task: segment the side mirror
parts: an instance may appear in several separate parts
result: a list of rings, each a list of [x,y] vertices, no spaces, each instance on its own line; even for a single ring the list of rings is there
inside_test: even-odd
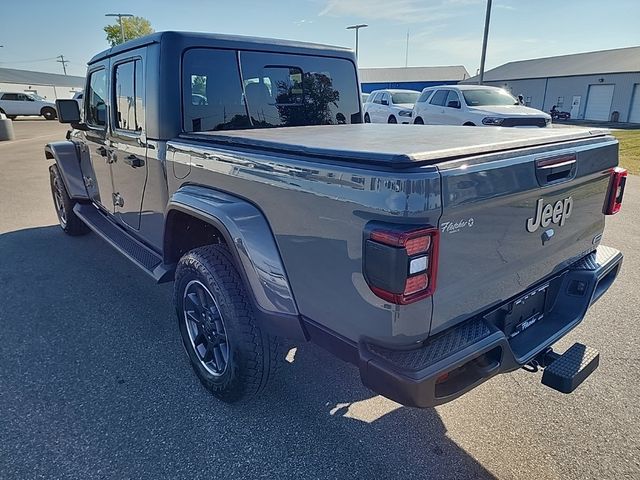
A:
[[[77,124],[81,122],[80,115],[79,107],[77,101],[72,99],[59,99],[55,101],[58,119],[60,123]]]
[[[461,108],[460,101],[456,100],[452,100],[454,101],[450,101],[447,103],[447,107],[452,108],[460,109]]]
[[[382,105],[388,106],[389,104],[388,100],[384,99],[382,99],[381,102]]]

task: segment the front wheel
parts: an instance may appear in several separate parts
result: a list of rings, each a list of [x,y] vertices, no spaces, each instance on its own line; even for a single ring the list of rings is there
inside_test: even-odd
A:
[[[174,297],[181,337],[192,367],[204,387],[220,400],[231,403],[250,399],[262,391],[270,377],[274,374],[278,360],[278,340],[263,331],[256,320],[242,280],[237,270],[232,255],[224,245],[209,245],[192,250],[180,259],[176,271]]]
[[[46,107],[42,109],[41,114],[46,120],[54,120],[57,116],[55,109],[48,107]]]
[[[50,166],[50,184],[53,198],[54,206],[59,222],[60,226],[65,233],[72,236],[78,236],[88,233],[90,230],[84,223],[75,213],[73,209],[76,203],[68,194],[61,175],[56,165]]]

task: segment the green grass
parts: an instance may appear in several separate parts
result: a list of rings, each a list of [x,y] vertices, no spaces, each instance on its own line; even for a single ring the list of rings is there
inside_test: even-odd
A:
[[[617,130],[612,132],[615,137],[619,140],[620,146],[619,154],[620,160],[620,165],[625,168],[631,173],[638,175],[640,174],[640,130]]]

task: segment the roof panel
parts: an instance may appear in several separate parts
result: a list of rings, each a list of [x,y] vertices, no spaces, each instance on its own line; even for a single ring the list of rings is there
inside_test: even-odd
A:
[[[640,72],[640,46],[566,55],[510,62],[485,72],[484,79],[488,81],[495,81],[525,79],[614,73],[633,72]],[[464,81],[464,83],[474,83],[479,78],[476,76]]]
[[[0,82],[7,83],[12,83],[34,85],[48,85],[70,87],[76,87],[80,88],[84,86],[84,77],[49,73],[5,68],[0,68]]]

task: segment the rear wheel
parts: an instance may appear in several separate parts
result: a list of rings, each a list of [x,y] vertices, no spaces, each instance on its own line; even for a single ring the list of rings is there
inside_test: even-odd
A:
[[[424,125],[424,122],[422,118],[421,117],[417,117],[414,122],[414,124]]]
[[[367,123],[371,123],[371,121],[368,113],[367,112],[364,116],[364,122]]]
[[[211,245],[192,250],[179,261],[176,272],[174,297],[182,341],[192,366],[201,383],[218,399],[229,403],[251,399],[260,392],[274,373],[278,362],[278,340],[261,330],[256,320],[242,280],[237,270],[232,255],[224,245]]]
[[[54,205],[60,226],[65,233],[74,236],[82,235],[88,233],[89,229],[75,213],[73,208],[77,202],[71,199],[68,194],[60,173],[56,165],[50,166],[50,182]]]
[[[388,119],[388,123],[391,124],[397,124],[397,118],[396,120],[395,116],[390,116]]]
[[[56,110],[50,107],[44,107],[41,111],[41,115],[47,120],[54,120],[57,116]]]

